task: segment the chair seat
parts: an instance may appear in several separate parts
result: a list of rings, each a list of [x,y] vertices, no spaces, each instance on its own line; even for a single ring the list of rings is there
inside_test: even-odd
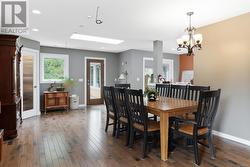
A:
[[[128,119],[124,117],[120,117],[119,120],[123,123],[128,123]]]
[[[178,131],[192,136],[193,134],[193,125],[181,125],[181,126],[178,130]],[[208,128],[202,128],[198,130],[198,135],[202,135],[207,133],[208,132]]]
[[[148,123],[148,132],[159,131],[160,130],[160,126],[159,122],[149,120]],[[135,124],[134,122],[133,127],[141,131],[144,131],[144,126],[140,124],[136,123]]]

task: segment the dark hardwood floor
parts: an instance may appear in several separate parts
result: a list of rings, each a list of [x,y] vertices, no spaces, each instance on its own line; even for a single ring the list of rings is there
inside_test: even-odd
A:
[[[194,157],[192,151],[177,147],[174,152],[170,155],[170,159],[166,162],[161,161],[159,157],[160,153],[159,149],[152,149],[145,160],[140,160],[141,152],[141,144],[138,140],[133,149],[129,149],[125,146],[125,136],[123,135],[118,139],[112,137],[111,128],[107,134],[104,131],[106,115],[104,106],[95,106],[82,110],[78,110],[67,112],[50,112],[40,117],[35,117],[24,120],[23,124],[18,128],[18,137],[13,140],[4,142],[3,151],[3,158],[2,167],[36,167],[40,166],[45,167],[78,167],[85,166],[94,167],[99,166],[104,167],[109,166],[118,167],[122,166],[126,167],[131,166],[144,166],[179,167],[194,166]],[[215,140],[217,155],[217,160],[210,160],[210,156],[207,149],[201,147],[202,153],[202,161],[201,166],[221,167],[234,166],[250,166],[250,148],[230,141],[220,139],[216,137]]]

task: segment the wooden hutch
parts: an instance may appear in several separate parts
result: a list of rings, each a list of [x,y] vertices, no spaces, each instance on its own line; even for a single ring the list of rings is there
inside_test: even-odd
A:
[[[0,35],[0,99],[1,103],[0,124],[0,129],[4,129],[4,138],[15,138],[17,135],[17,120],[20,118],[22,122],[21,107],[22,102],[20,90],[20,68],[21,54],[21,50],[22,46],[20,44],[18,36],[12,35]]]

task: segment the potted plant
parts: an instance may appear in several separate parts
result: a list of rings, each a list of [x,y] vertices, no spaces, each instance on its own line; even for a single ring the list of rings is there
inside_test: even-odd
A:
[[[65,89],[69,90],[75,86],[75,81],[72,79],[66,79],[63,81],[63,85],[64,89]]]
[[[149,101],[155,101],[157,97],[158,91],[157,93],[156,89],[151,88],[147,88],[145,89],[145,93],[147,96]]]

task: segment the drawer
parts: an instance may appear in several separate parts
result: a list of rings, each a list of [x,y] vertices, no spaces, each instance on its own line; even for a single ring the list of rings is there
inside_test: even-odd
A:
[[[46,97],[49,98],[57,98],[64,97],[68,97],[68,93],[64,92],[60,92],[62,93],[50,93],[46,94]]]

